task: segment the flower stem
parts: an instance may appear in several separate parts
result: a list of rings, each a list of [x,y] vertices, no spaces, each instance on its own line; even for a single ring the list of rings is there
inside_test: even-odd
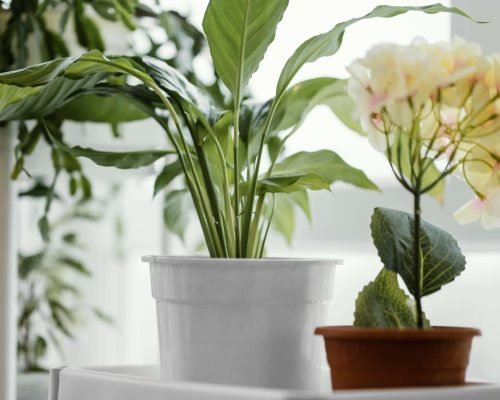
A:
[[[416,281],[415,294],[417,321],[417,327],[422,330],[424,326],[423,321],[422,303],[421,302],[422,295],[421,291],[422,285],[422,263],[420,247],[421,236],[420,232],[421,228],[421,217],[420,202],[421,194],[418,188],[414,193],[414,272]]]

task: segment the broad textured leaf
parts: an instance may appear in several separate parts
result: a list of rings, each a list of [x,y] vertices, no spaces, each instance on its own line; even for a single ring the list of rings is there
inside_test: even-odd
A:
[[[372,236],[379,255],[385,267],[392,271],[396,272],[402,277],[410,292],[415,295],[417,288],[417,278],[413,260],[414,252],[414,220],[412,215],[401,211],[376,207],[372,216],[371,226]],[[444,285],[454,280],[465,268],[466,261],[455,239],[449,233],[422,220],[421,229],[421,253],[422,257],[421,272],[421,295],[425,296],[436,292]]]
[[[167,193],[165,197],[164,210],[164,221],[167,228],[183,240],[190,218],[190,212],[193,207],[189,192],[186,190],[174,190]]]
[[[237,102],[241,101],[243,90],[262,60],[268,47],[273,41],[278,23],[282,18],[288,4],[288,0],[211,0],[204,16],[203,27],[206,34],[215,68],[219,76],[235,97]]]
[[[367,178],[364,172],[349,165],[339,156],[335,152],[328,150],[321,150],[313,152],[299,152],[288,157],[276,164],[273,170],[273,175],[304,174],[313,174],[321,176],[330,184],[337,181],[341,181],[363,188],[377,190],[377,186]]]
[[[399,286],[396,273],[383,268],[374,280],[364,287],[362,291],[358,294],[356,301],[354,317],[354,326],[372,328],[416,328],[417,324],[416,311],[414,301]],[[428,320],[425,325],[429,325]]]
[[[388,18],[400,15],[410,11],[419,11],[429,14],[433,14],[443,12],[447,12],[471,18],[461,10],[455,7],[447,7],[438,3],[436,4],[421,7],[413,6],[390,6],[384,5],[376,7],[369,13],[361,17],[355,18],[339,23],[331,30],[322,34],[313,37],[302,43],[286,63],[280,75],[276,91],[276,97],[280,97],[289,85],[294,77],[304,64],[313,62],[322,57],[334,55],[340,48],[346,28],[355,23],[362,20],[372,18]]]

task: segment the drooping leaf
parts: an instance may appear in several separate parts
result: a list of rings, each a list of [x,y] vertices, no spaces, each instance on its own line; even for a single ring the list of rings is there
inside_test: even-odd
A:
[[[192,204],[187,190],[174,190],[167,193],[165,197],[164,210],[164,221],[168,229],[174,233],[183,240],[184,238],[185,232],[189,222],[189,215],[192,208]]]
[[[276,91],[276,97],[280,97],[289,85],[299,70],[307,63],[313,62],[322,57],[334,55],[340,48],[346,28],[359,21],[372,18],[388,18],[400,15],[410,11],[418,11],[430,14],[445,12],[459,15],[473,19],[461,10],[455,7],[447,7],[441,4],[437,3],[436,4],[418,7],[419,6],[391,6],[383,5],[375,8],[367,14],[361,17],[355,18],[339,23],[331,30],[322,34],[312,37],[301,44],[291,57],[287,61],[280,75]]]
[[[378,190],[378,187],[371,181],[367,177],[364,172],[349,165],[339,156],[335,152],[328,150],[321,150],[313,152],[298,152],[286,158],[282,161],[276,164],[273,170],[273,175],[313,174],[323,177],[325,181],[331,184],[337,181],[342,181],[366,189]]]
[[[417,290],[417,272],[414,267],[414,220],[412,215],[401,211],[383,208],[376,208],[372,216],[371,226],[372,236],[380,258],[386,268],[399,274],[403,279],[410,293],[415,295]],[[421,291],[421,295],[425,296],[436,292],[444,285],[452,281],[464,270],[466,261],[455,239],[447,232],[422,220],[421,229]]]
[[[240,103],[243,95],[243,91],[252,75],[257,69],[264,56],[267,49],[274,39],[277,26],[287,8],[288,0],[211,0],[204,16],[203,27],[208,40],[210,50],[216,71],[235,98],[236,102]]]
[[[354,316],[354,326],[370,328],[416,328],[417,324],[416,311],[414,301],[399,286],[396,273],[385,268],[383,268],[374,280],[364,287],[357,297]],[[429,323],[426,319],[426,324],[428,327]]]
[[[157,177],[155,181],[154,188],[154,197],[162,190],[169,185],[172,181],[174,179],[182,173],[182,169],[180,161],[177,160],[165,166],[162,171]]]
[[[57,116],[63,119],[84,122],[98,122],[116,124],[140,120],[147,118],[148,116],[143,110],[138,108],[135,103],[125,96],[103,96],[91,94],[83,96],[76,97],[57,111]]]
[[[276,204],[275,205],[271,226],[274,230],[282,235],[285,239],[289,245],[291,245],[294,231],[295,231],[295,215],[292,203],[287,195],[278,194],[275,197]]]
[[[172,151],[156,150],[121,152],[116,152],[100,151],[88,148],[84,148],[79,146],[70,147],[52,135],[50,135],[51,140],[56,144],[59,149],[70,154],[75,157],[83,157],[91,160],[98,165],[103,166],[113,166],[122,169],[133,169],[149,165],[168,154],[172,154]]]
[[[293,174],[289,175],[275,175],[257,180],[257,195],[265,193],[292,193],[297,191],[301,191],[305,189],[312,190],[330,190],[330,186],[327,180],[321,176],[316,174]],[[241,185],[241,192],[245,193],[248,188],[247,182]]]
[[[303,211],[304,214],[307,218],[310,223],[311,221],[311,213],[309,197],[308,192],[305,190],[301,191],[300,191],[288,194],[288,198]]]

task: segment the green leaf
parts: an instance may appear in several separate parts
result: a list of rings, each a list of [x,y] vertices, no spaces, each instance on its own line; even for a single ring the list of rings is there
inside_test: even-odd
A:
[[[44,216],[39,219],[38,223],[38,227],[43,240],[47,243],[50,239],[50,227],[47,216],[44,215]]]
[[[146,119],[148,115],[140,109],[126,96],[105,96],[90,94],[91,95],[80,96],[72,100],[57,111],[57,116],[63,119],[84,122],[97,122],[115,124]]]
[[[338,118],[343,124],[355,132],[360,134],[366,137],[366,133],[362,128],[357,114],[356,105],[354,101],[347,91],[347,85],[348,79],[338,80],[336,83],[337,92],[335,96],[331,96],[324,101],[324,102]]]
[[[295,216],[293,206],[290,200],[287,195],[276,195],[275,198],[276,203],[275,205],[273,217],[271,224],[271,226],[274,230],[283,235],[289,245],[292,245],[293,234],[295,230]]]
[[[155,181],[154,188],[154,197],[162,190],[166,187],[178,176],[183,172],[182,167],[180,161],[177,160],[165,166],[161,173],[157,177]]]
[[[257,185],[257,195],[264,193],[290,193],[305,190],[303,189],[314,190],[330,190],[329,182],[323,177],[312,173],[310,174],[275,175],[265,178],[259,179]],[[241,188],[243,194],[248,188],[247,183],[243,183]]]
[[[396,273],[383,268],[377,276],[374,281],[365,286],[356,299],[354,326],[358,327],[375,328],[417,328],[417,321],[414,300],[409,297],[399,286]],[[428,320],[425,325],[429,325]]]
[[[369,13],[361,17],[355,18],[339,23],[331,30],[322,34],[313,37],[303,42],[286,63],[280,75],[276,91],[276,97],[279,99],[299,70],[307,63],[313,62],[322,57],[334,55],[340,48],[346,28],[359,21],[372,18],[388,18],[400,15],[410,11],[419,11],[429,14],[433,14],[443,12],[447,12],[473,19],[461,10],[455,7],[447,7],[438,3],[436,4],[419,7],[413,6],[390,6],[384,5],[376,7]]]
[[[19,193],[19,197],[33,197],[37,198],[42,197],[47,197],[52,190],[53,189],[41,182],[36,182],[31,188],[25,191]],[[61,197],[56,194],[54,194],[54,198],[59,198]]]
[[[327,77],[322,77],[303,81],[295,85],[286,91],[279,103],[274,116],[271,127],[270,132],[278,132],[286,130],[290,128],[298,128],[312,109],[319,105],[328,104],[334,99],[339,96],[344,97],[345,93],[344,88],[345,84],[343,80]]]
[[[75,157],[83,157],[91,160],[98,165],[103,166],[113,166],[122,169],[133,169],[149,165],[168,154],[172,154],[172,151],[152,150],[144,151],[122,152],[116,152],[100,151],[87,148],[83,148],[79,146],[74,147],[70,147],[49,133],[50,138],[57,146],[61,150],[70,154]]]
[[[402,277],[410,292],[415,295],[417,291],[417,280],[414,265],[414,243],[413,238],[414,220],[412,215],[401,211],[383,208],[376,208],[372,216],[371,226],[372,236],[380,258],[386,268],[397,273]],[[455,239],[449,233],[422,220],[421,229],[421,245],[422,265],[421,272],[422,278],[421,295],[425,296],[436,292],[444,285],[452,281],[464,270],[466,261]]]
[[[300,191],[288,194],[287,197],[288,198],[303,211],[304,214],[307,218],[310,223],[311,221],[311,213],[309,197],[308,192],[305,190],[301,191]]]
[[[168,229],[174,233],[180,238],[184,240],[185,231],[189,223],[189,214],[193,206],[188,191],[186,190],[174,190],[167,193],[165,197],[164,210],[164,222]]]
[[[30,256],[20,256],[19,259],[18,272],[19,270],[19,277],[22,279],[26,279],[29,274],[33,271],[37,269],[41,266],[45,256],[45,252],[41,252],[37,253]]]
[[[282,161],[276,164],[273,170],[273,175],[313,174],[321,176],[329,185],[337,181],[342,181],[366,189],[378,190],[377,186],[367,178],[364,172],[349,165],[339,156],[335,152],[328,150],[322,150],[313,152],[298,152],[286,158]]]
[[[277,26],[281,19],[288,5],[288,0],[211,0],[204,16],[203,25],[217,73],[233,95],[237,104],[241,102],[244,90],[249,80],[258,67],[264,56],[267,49],[274,39]]]
[[[75,271],[82,275],[89,276],[87,277],[91,276],[91,271],[86,268],[82,262],[71,256],[64,254],[57,256],[57,262]]]
[[[47,343],[45,339],[41,336],[37,336],[34,343],[34,349],[33,347],[34,357],[37,359],[42,357],[46,354],[47,350]]]

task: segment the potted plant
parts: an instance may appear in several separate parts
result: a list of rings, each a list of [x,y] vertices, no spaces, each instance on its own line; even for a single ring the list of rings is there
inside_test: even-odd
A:
[[[167,157],[167,164],[155,183],[155,190],[165,189],[179,175],[184,187],[169,192],[171,203],[180,207],[190,201],[197,215],[210,258],[145,257],[150,262],[153,295],[157,298],[162,378],[305,389],[317,388],[321,377],[321,349],[311,334],[315,326],[325,321],[330,308],[335,260],[263,259],[266,241],[273,218],[283,200],[308,210],[307,190],[330,189],[330,185],[339,180],[367,189],[377,188],[362,172],[348,165],[333,151],[301,152],[283,158],[285,144],[311,108],[318,104],[330,104],[334,111],[336,102],[328,101],[345,95],[345,81],[329,78],[313,79],[289,86],[303,65],[338,52],[346,27],[362,19],[395,16],[409,11],[465,13],[438,4],[424,7],[402,7],[380,6],[365,16],[337,24],[332,30],[305,41],[286,62],[277,84],[275,97],[264,104],[257,104],[245,96],[246,87],[272,41],[288,1],[212,0],[206,11],[203,25],[216,71],[230,93],[231,105],[224,109],[210,100],[205,91],[188,82],[177,70],[152,58],[106,57],[98,51],[92,51],[80,57],[61,59],[19,71],[0,75],[0,119],[37,118],[44,127],[44,133],[54,146],[74,156],[88,157],[100,165],[134,169]],[[92,100],[110,100],[109,96],[117,94],[156,120],[163,129],[172,147],[167,149],[117,153],[67,146],[62,139],[62,134],[45,122],[44,118],[57,110],[62,116],[70,103],[95,95]],[[120,76],[131,76],[141,83],[130,84]],[[52,98],[49,105],[43,98]]]
[[[453,173],[457,173],[470,183],[479,198],[456,214],[467,222],[483,211],[483,223],[494,227],[498,213],[494,206],[497,181],[496,171],[500,121],[498,113],[500,80],[498,58],[483,58],[479,45],[457,38],[450,43],[431,44],[418,40],[408,46],[386,44],[373,47],[367,55],[350,66],[350,93],[359,106],[360,119],[376,147],[385,151],[396,178],[413,196],[413,214],[377,207],[372,217],[371,227],[373,240],[384,267],[375,280],[365,287],[357,297],[354,327],[320,327],[316,332],[324,336],[332,373],[333,388],[456,385],[463,385],[473,337],[481,334],[477,329],[431,326],[422,309],[422,298],[438,291],[453,280],[464,270],[466,261],[455,240],[445,231],[421,219],[420,199]],[[398,286],[398,276],[402,279],[411,295],[412,299]]]

